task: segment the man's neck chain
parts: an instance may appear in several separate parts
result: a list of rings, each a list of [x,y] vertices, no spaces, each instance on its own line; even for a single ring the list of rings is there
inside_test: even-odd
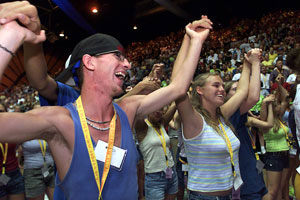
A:
[[[110,127],[106,127],[104,128],[98,127],[92,124],[92,123],[87,120],[87,124],[93,128],[99,131],[106,131],[110,129]]]
[[[110,129],[110,127],[106,127],[104,128],[98,127],[92,124],[93,121],[93,123],[102,124],[108,123],[111,121],[103,121],[105,122],[100,121],[96,121],[92,120],[87,117],[86,118],[87,119],[86,121],[88,125],[95,129],[99,131],[106,131]],[[116,116],[116,121],[117,119],[117,114]]]
[[[86,120],[94,123],[101,124],[105,124],[111,122],[109,121],[96,121],[91,119],[87,117],[86,116]]]

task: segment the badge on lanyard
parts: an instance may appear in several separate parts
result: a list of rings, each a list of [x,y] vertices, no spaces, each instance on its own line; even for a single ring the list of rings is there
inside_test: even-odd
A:
[[[127,150],[114,146],[112,152],[111,162],[110,165],[116,168],[120,171],[121,171],[127,152]],[[105,162],[106,155],[107,151],[108,143],[104,142],[105,141],[98,140],[95,150],[96,159],[102,162]]]
[[[168,167],[167,167],[165,171],[166,177],[167,179],[171,179],[172,177],[173,171],[172,173],[172,168]]]
[[[0,185],[7,185],[7,184],[10,180],[11,178],[5,174],[1,174],[0,177]]]
[[[236,173],[236,176],[234,176],[234,180],[233,183],[235,192],[236,191],[240,188],[243,183],[242,179],[241,178],[240,173]]]
[[[262,172],[265,165],[261,160],[257,160],[256,164],[256,168],[257,168],[259,174]]]
[[[290,148],[289,150],[289,154],[292,155],[296,156],[297,152],[297,149],[293,148]]]
[[[183,172],[187,172],[188,170],[188,164],[182,164],[182,170]]]
[[[11,178],[5,174],[5,168],[8,152],[8,143],[5,143],[5,148],[1,142],[0,145],[2,152],[3,157],[2,166],[2,174],[0,176],[0,185],[7,185],[7,184],[10,180]]]
[[[48,168],[45,164],[42,169],[40,170],[42,170],[42,174],[44,178],[47,178],[50,174],[50,173]]]

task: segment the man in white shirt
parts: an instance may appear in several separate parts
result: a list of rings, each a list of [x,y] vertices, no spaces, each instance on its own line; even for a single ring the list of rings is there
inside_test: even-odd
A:
[[[269,94],[270,84],[269,86],[270,74],[267,74],[267,67],[262,65],[261,67],[262,67],[260,78],[262,84],[261,87],[261,95],[266,96]]]
[[[207,58],[207,63],[210,63],[211,60],[211,63],[216,63],[216,62],[218,59],[218,54],[216,54],[214,50],[211,49],[209,53],[209,56]]]
[[[296,73],[291,73],[288,77],[286,81],[286,82],[290,84],[290,85],[295,84],[296,79],[297,77]]]

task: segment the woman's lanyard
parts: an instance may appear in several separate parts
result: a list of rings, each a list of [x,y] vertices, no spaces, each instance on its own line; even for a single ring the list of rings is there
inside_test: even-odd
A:
[[[81,124],[85,140],[91,163],[93,169],[95,180],[96,181],[99,192],[98,200],[99,199],[103,198],[101,196],[103,188],[109,172],[113,148],[115,136],[116,122],[116,111],[114,107],[114,115],[110,123],[109,135],[107,151],[102,175],[101,184],[101,188],[100,185],[100,180],[98,166],[93,146],[88,126],[87,124],[83,106],[82,105],[81,97],[80,95],[76,101],[77,108],[80,119]]]
[[[220,120],[219,119],[219,123],[222,129],[223,133],[225,137],[225,142],[228,148],[230,156],[231,163],[232,167],[233,175],[236,176],[235,168],[234,167],[233,152],[231,143],[222,124]]]
[[[46,166],[46,141],[44,140],[42,140],[43,141],[43,145],[41,141],[41,140],[38,140],[40,145],[41,150],[44,162],[44,166]]]
[[[249,129],[247,127],[247,130],[249,137],[251,141],[252,147],[254,151],[256,159],[257,160],[259,160],[259,156],[257,152],[255,152],[256,148],[256,146],[252,136]]]
[[[156,130],[148,119],[145,119],[146,122],[154,129],[160,140],[161,141],[165,156],[166,160],[166,164],[168,168],[169,167],[168,158],[167,156],[166,143],[164,136],[164,134],[162,128],[160,128],[160,132],[161,134],[158,133],[157,130]]]
[[[291,144],[291,142],[288,135],[288,131],[286,131],[285,126],[280,120],[279,120],[281,128],[282,128],[286,136],[286,138],[288,145],[289,148],[293,148]]]
[[[7,158],[8,150],[8,143],[5,143],[5,150],[2,143],[0,143],[0,145],[2,152],[3,156],[3,160],[2,165],[3,163],[2,168],[2,174],[5,174],[5,166]]]
[[[263,74],[262,73],[263,77],[263,82],[265,87],[266,87],[267,79],[267,75]]]

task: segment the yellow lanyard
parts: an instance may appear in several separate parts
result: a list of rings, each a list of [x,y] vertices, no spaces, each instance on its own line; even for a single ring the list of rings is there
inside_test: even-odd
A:
[[[179,161],[183,164],[189,164],[183,160],[179,157]]]
[[[100,185],[100,180],[98,166],[93,146],[88,126],[87,124],[83,106],[82,105],[81,97],[80,95],[76,101],[77,109],[79,114],[80,120],[82,127],[86,144],[90,159],[93,170],[96,183],[99,191],[99,195],[98,199],[101,199],[102,190],[103,190],[106,179],[109,172],[112,154],[113,147],[114,143],[116,124],[116,112],[114,108],[114,115],[110,123],[109,135],[107,151],[102,175],[101,184],[101,188]]]
[[[249,129],[247,127],[247,131],[251,141],[253,150],[255,151],[256,150],[256,146],[251,134]],[[257,160],[259,160],[259,156],[257,152],[255,152],[256,161]]]
[[[2,151],[3,157],[2,174],[5,174],[5,166],[7,158],[8,150],[8,143],[5,143],[5,151],[3,145],[1,142],[0,145]]]
[[[42,140],[38,140],[40,145],[41,150],[44,161],[44,165],[46,165],[46,142],[47,141],[43,140],[43,145],[41,141]]]
[[[148,119],[145,119],[146,123],[150,125],[155,131],[159,138],[162,144],[166,160],[166,164],[168,168],[169,164],[168,166],[168,160],[166,146],[166,142],[164,136],[164,134],[162,128],[160,128],[160,132],[161,134],[158,133],[157,130],[156,130]]]
[[[263,81],[264,85],[266,85],[267,79],[267,75],[262,74],[263,76]]]
[[[285,133],[287,142],[288,143],[288,147],[291,147],[292,148],[291,142],[288,136],[288,132],[287,132],[283,123],[279,120],[280,124],[280,125]]]
[[[230,156],[231,163],[232,165],[233,175],[236,176],[235,168],[234,167],[233,152],[231,143],[228,137],[222,124],[220,120],[219,121],[220,125],[222,129],[223,133],[225,137],[225,142],[228,148]]]

